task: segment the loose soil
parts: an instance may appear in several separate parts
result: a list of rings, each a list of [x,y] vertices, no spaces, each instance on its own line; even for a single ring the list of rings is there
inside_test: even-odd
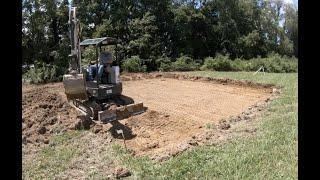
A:
[[[22,92],[23,92],[22,97],[22,143],[48,143],[50,135],[59,133],[67,130],[73,124],[77,117],[77,116],[81,114],[68,104],[64,91],[63,84],[61,83],[51,83],[53,84],[41,85],[23,85]]]

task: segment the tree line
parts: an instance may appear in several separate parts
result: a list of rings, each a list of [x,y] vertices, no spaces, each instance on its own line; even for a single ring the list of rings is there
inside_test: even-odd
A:
[[[79,0],[74,2],[77,8],[77,16],[81,23],[81,39],[109,36],[119,39],[118,49],[120,57],[124,60],[136,56],[142,59],[154,62],[160,58],[170,58],[174,59],[185,56],[200,60],[209,57],[214,57],[218,54],[228,55],[231,59],[249,59],[266,56],[271,53],[277,53],[281,55],[298,56],[298,11],[292,4],[286,4],[281,0],[160,0]],[[31,64],[38,62],[64,67],[68,66],[68,54],[70,54],[68,24],[69,0],[22,0],[22,11],[22,63]]]

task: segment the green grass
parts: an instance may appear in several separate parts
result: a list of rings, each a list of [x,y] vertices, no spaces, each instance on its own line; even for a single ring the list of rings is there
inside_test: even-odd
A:
[[[120,158],[125,166],[133,170],[136,177],[146,179],[297,179],[297,161],[298,157],[297,150],[297,73],[292,73],[284,74],[274,73],[258,74],[253,76],[251,72],[209,72],[202,71],[198,72],[186,72],[185,74],[208,77],[227,78],[246,80],[262,83],[270,83],[282,87],[282,95],[271,103],[266,112],[263,113],[258,122],[258,131],[256,135],[250,138],[236,138],[227,143],[216,146],[200,146],[191,150],[186,151],[179,156],[175,157],[160,165],[152,162],[147,158],[132,158],[127,153],[117,150]]]
[[[53,137],[50,143],[50,146],[43,148],[38,154],[34,160],[32,165],[23,167],[23,179],[54,179],[55,176],[61,172],[69,168],[71,161],[71,159],[79,155],[79,149],[74,148],[70,145],[73,140],[78,138],[85,132],[81,131],[70,131]]]

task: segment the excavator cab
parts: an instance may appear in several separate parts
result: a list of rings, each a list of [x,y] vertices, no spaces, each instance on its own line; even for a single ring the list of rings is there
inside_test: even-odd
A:
[[[77,98],[85,100],[92,96],[98,99],[103,99],[108,97],[108,95],[112,95],[116,94],[120,95],[122,92],[122,84],[119,77],[120,74],[119,63],[117,59],[117,52],[115,61],[114,61],[111,53],[106,52],[102,52],[102,47],[112,45],[117,46],[117,42],[115,38],[107,37],[102,37],[104,38],[86,39],[80,43],[80,49],[84,50],[87,47],[91,45],[95,46],[96,52],[95,59],[95,64],[91,65],[87,68],[83,67],[79,69],[80,73],[74,72],[75,73],[70,72],[70,74],[64,75],[64,79],[66,90],[67,97],[72,99]],[[81,60],[81,52],[79,58]]]
[[[99,100],[108,98],[115,95],[121,95],[122,91],[122,84],[120,80],[120,72],[119,63],[117,57],[117,51],[115,54],[115,62],[113,59],[113,55],[109,52],[103,51],[101,47],[106,46],[114,45],[116,50],[117,45],[117,41],[115,38],[107,37],[102,37],[104,38],[87,39],[81,42],[80,45],[81,49],[84,49],[90,45],[95,46],[96,52],[96,60],[95,64],[90,66],[91,68],[86,71],[89,73],[84,73],[91,77],[83,77],[87,80],[86,83],[87,88],[89,97],[94,97]]]

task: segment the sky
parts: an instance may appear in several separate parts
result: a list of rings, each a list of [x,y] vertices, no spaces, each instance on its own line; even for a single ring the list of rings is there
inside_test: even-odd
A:
[[[295,7],[298,8],[298,0],[282,0],[286,3],[294,4]]]
[[[289,4],[293,4],[296,9],[298,9],[298,0],[283,0],[284,2]],[[283,18],[279,23],[280,27],[283,27],[285,21]],[[283,14],[283,11],[282,12]]]

